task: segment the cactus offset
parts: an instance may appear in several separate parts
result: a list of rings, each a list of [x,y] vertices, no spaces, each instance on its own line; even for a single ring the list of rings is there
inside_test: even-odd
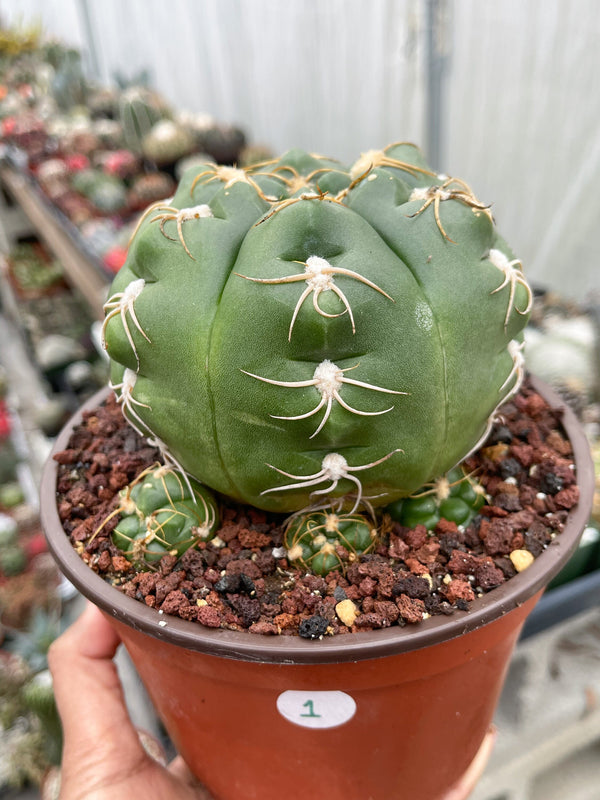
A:
[[[391,517],[406,527],[413,528],[420,523],[429,530],[433,530],[442,518],[463,526],[467,526],[486,501],[484,488],[473,478],[465,474],[459,466],[437,479],[431,487],[426,487],[406,499],[397,501],[386,508]]]
[[[342,570],[350,563],[354,562],[359,555],[370,552],[375,546],[378,536],[377,528],[362,514],[344,514],[330,508],[319,511],[293,516],[285,530],[285,544],[290,562],[318,574],[323,575],[335,570]]]
[[[195,481],[182,481],[176,471],[166,466],[156,466],[143,471],[134,482],[121,491],[119,506],[103,522],[101,528],[114,516],[119,515],[120,519],[112,534],[113,541],[133,563],[143,568],[169,554],[179,556],[202,541],[207,541],[213,537],[218,524],[218,511],[213,497],[210,492]]]
[[[401,143],[362,155],[352,167],[299,151],[243,170],[209,163],[186,172],[173,198],[147,210],[132,240],[127,261],[115,280],[106,306],[105,341],[112,363],[112,380],[127,418],[138,431],[160,444],[169,462],[225,496],[268,510],[287,512],[345,498],[343,507],[354,512],[362,505],[383,506],[411,494],[455,466],[486,437],[499,406],[518,390],[523,374],[522,333],[531,305],[531,293],[516,258],[495,230],[489,209],[463,181],[433,174],[415,146]]]

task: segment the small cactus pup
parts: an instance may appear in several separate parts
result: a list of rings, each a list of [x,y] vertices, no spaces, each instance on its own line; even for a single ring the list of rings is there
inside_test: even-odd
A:
[[[352,166],[294,149],[277,159],[243,169],[208,162],[186,171],[173,197],[148,207],[133,234],[127,260],[110,289],[103,329],[104,343],[112,362],[111,382],[126,417],[136,430],[160,446],[167,462],[221,494],[267,511],[290,513],[342,502],[345,512],[386,505],[410,495],[458,464],[484,441],[500,406],[518,391],[524,373],[523,334],[533,299],[517,258],[496,231],[490,210],[462,180],[434,174],[415,145],[403,143],[363,154]]]
[[[375,546],[379,535],[376,527],[367,517],[357,513],[349,514],[329,508],[310,513],[295,515],[289,521],[284,534],[284,540],[289,561],[294,565],[320,575],[324,575],[335,570],[344,570],[347,565],[357,560],[359,555],[370,552]]]
[[[425,487],[408,498],[397,501],[386,508],[391,517],[405,527],[413,528],[420,524],[425,526],[429,531],[433,530],[442,518],[455,523],[459,526],[467,526],[486,502],[485,489],[473,477],[466,475],[460,466],[451,470],[445,475],[439,477],[431,487]]]
[[[219,522],[217,507],[212,493],[193,480],[182,481],[178,473],[169,467],[158,465],[144,471],[120,493],[120,504],[104,521],[102,526],[117,514],[121,518],[112,533],[113,541],[138,568],[147,568],[167,554],[180,556],[200,542],[212,539]]]

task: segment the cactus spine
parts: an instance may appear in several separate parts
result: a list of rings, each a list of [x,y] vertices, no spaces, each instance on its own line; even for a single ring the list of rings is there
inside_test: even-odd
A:
[[[362,155],[352,167],[295,150],[274,161],[243,169],[207,164],[186,172],[173,198],[147,209],[130,245],[128,260],[116,278],[106,305],[105,344],[112,361],[112,381],[128,420],[139,432],[162,444],[164,453],[193,478],[232,498],[272,511],[292,512],[344,498],[345,508],[355,513],[361,504],[386,505],[410,494],[456,465],[486,436],[499,406],[518,390],[523,374],[522,333],[533,300],[518,260],[496,232],[489,210],[463,181],[434,174],[413,145],[402,143]]]

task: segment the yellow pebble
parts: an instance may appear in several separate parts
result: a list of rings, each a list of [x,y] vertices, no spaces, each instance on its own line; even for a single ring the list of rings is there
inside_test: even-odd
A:
[[[341,622],[350,628],[359,614],[357,607],[351,599],[345,599],[336,604],[335,609],[337,615]]]
[[[510,559],[517,572],[521,572],[528,568],[534,562],[534,557],[530,551],[523,549],[516,549],[509,554]]]

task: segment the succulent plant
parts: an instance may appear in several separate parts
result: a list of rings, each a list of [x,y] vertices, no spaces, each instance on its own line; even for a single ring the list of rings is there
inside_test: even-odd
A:
[[[331,507],[319,511],[293,516],[287,526],[284,539],[287,550],[288,559],[294,564],[310,570],[316,574],[324,575],[334,570],[343,570],[347,564],[356,560],[358,556],[371,551],[377,542],[378,530],[365,515],[341,513]]]
[[[0,485],[0,506],[7,508],[12,508],[18,505],[24,501],[24,494],[19,481],[12,481]]]
[[[141,154],[142,148],[142,141],[156,123],[167,115],[168,110],[159,96],[143,86],[131,86],[120,94],[116,115],[122,125],[123,139],[127,148],[135,153]]]
[[[194,145],[194,139],[190,131],[183,126],[171,120],[162,120],[155,124],[142,141],[142,152],[145,157],[159,166],[172,164],[192,152]]]
[[[127,190],[122,180],[115,176],[109,175],[103,175],[97,181],[89,193],[88,197],[90,201],[100,212],[108,214],[115,214],[123,210],[127,203]]]
[[[181,556],[184,552],[202,541],[207,541],[213,537],[218,523],[218,514],[215,501],[211,493],[195,481],[183,481],[175,471],[165,466],[156,466],[143,472],[121,492],[119,505],[110,516],[119,515],[120,519],[112,534],[114,543],[136,564],[147,565],[159,560],[166,554]]]
[[[500,404],[517,392],[523,376],[522,334],[533,300],[519,261],[496,232],[490,210],[462,180],[434,174],[414,145],[402,143],[364,154],[349,168],[333,160],[295,150],[272,162],[245,169],[207,164],[185,173],[173,198],[153,205],[143,215],[132,238],[128,258],[112,285],[102,334],[112,363],[111,381],[126,417],[136,430],[159,445],[170,463],[220,493],[266,510],[292,512],[343,500],[343,510],[355,513],[361,505],[382,506],[409,495],[458,464],[486,438]]]
[[[18,538],[18,526],[13,517],[7,514],[0,512],[0,548],[3,552],[6,548],[16,545]]]
[[[157,201],[166,199],[173,194],[175,187],[174,181],[168,173],[160,172],[155,172],[138,176],[134,181],[129,194],[129,203],[132,208],[142,209]]]
[[[433,530],[441,518],[463,526],[467,525],[486,502],[484,488],[473,478],[465,474],[459,466],[437,479],[432,486],[426,486],[411,496],[389,505],[386,509],[391,516],[405,527],[413,528],[420,523],[429,530]]]
[[[25,550],[18,544],[10,544],[0,548],[0,573],[7,577],[19,575],[27,568],[27,556]]]
[[[235,126],[227,125],[213,124],[206,126],[199,136],[198,145],[200,150],[209,154],[217,162],[223,164],[231,164],[239,162],[240,154],[246,143],[246,137],[244,131]]]

